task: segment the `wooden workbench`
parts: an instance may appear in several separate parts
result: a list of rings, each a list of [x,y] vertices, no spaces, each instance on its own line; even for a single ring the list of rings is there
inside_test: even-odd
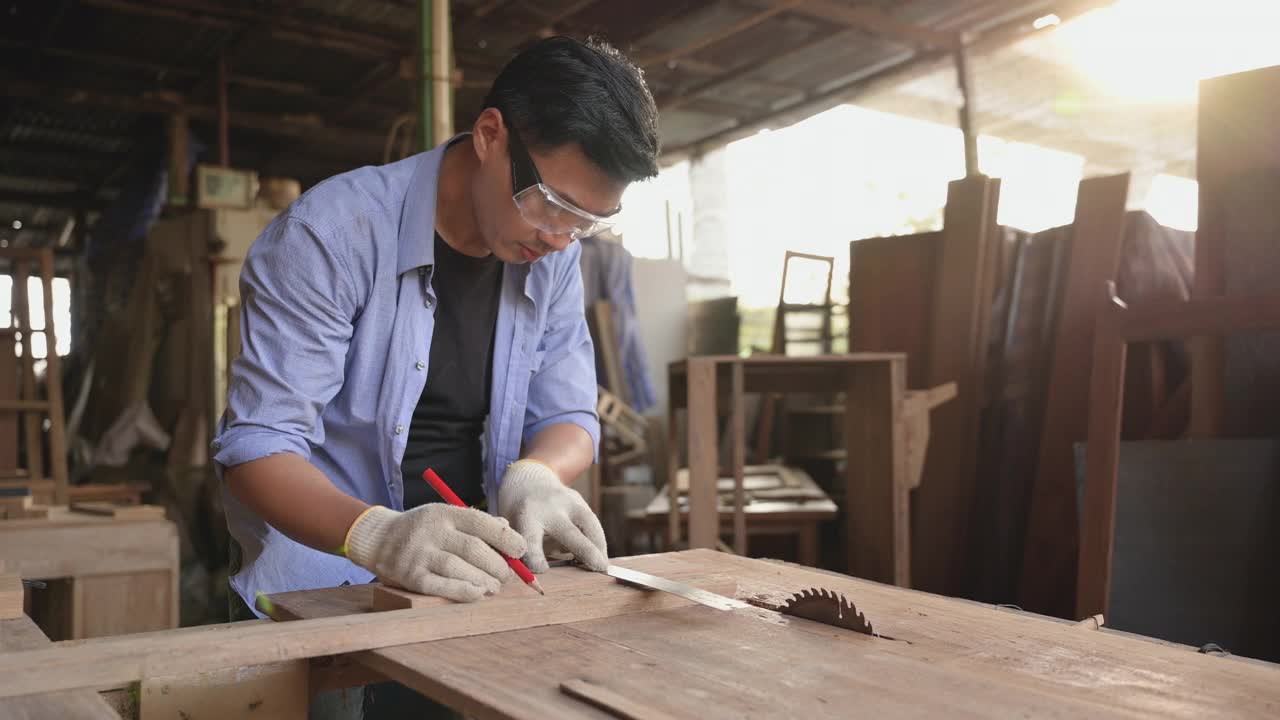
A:
[[[719,540],[716,481],[719,474],[718,406],[729,406],[733,474],[741,479],[745,451],[743,397],[744,393],[844,393],[844,426],[846,454],[845,499],[847,572],[854,576],[904,586],[910,585],[909,474],[904,420],[906,395],[906,355],[902,353],[852,353],[810,357],[764,356],[696,356],[669,364],[669,454],[667,486],[672,505],[676,490],[677,409],[687,408],[687,441],[690,478],[689,509],[689,548],[715,548]],[[745,551],[746,512],[737,512],[734,525],[735,547],[740,554]],[[673,544],[681,538],[678,514],[670,513],[668,539]]]
[[[179,541],[175,524],[165,518],[163,509],[155,506],[135,506],[122,510],[119,516],[95,515],[52,506],[46,518],[0,520],[0,573],[12,573],[24,579],[49,581],[46,589],[33,591],[32,602],[50,634],[58,639],[79,639],[178,627]]]
[[[781,466],[746,466],[744,470],[747,500],[744,509],[748,536],[767,535],[793,535],[796,539],[796,558],[801,565],[813,567],[819,565],[819,540],[821,523],[835,519],[839,508],[806,472]],[[670,500],[668,493],[658,493],[644,510],[640,523],[651,532],[666,525],[669,517]],[[718,483],[718,507],[721,533],[732,532],[734,514],[733,499],[725,496],[734,489],[732,478],[719,478]],[[683,469],[676,474],[682,516],[687,523],[687,470]]]
[[[265,604],[281,622],[255,621],[54,645],[47,649],[0,653],[0,716],[6,716],[18,696],[23,702],[52,701],[46,693],[142,683],[143,714],[151,698],[175,715],[239,698],[279,719],[306,717],[307,658],[321,658],[310,665],[311,690],[370,680],[369,670],[396,679],[477,719],[572,718],[913,717],[1274,718],[1280,708],[1280,668],[1269,664],[1203,654],[1188,648],[1069,623],[798,567],[703,550],[619,559],[621,564],[726,593],[769,607],[802,588],[823,587],[850,597],[884,637],[873,637],[752,607],[728,612],[699,606],[672,595],[638,590],[572,567],[554,568],[542,577],[549,594],[543,598],[520,584],[508,585],[498,597],[463,606],[429,597],[416,609],[371,612],[373,585],[278,594]],[[562,684],[590,692],[611,709],[607,712],[563,692]],[[247,687],[246,678],[274,678],[274,693]],[[280,703],[287,691],[295,702]]]

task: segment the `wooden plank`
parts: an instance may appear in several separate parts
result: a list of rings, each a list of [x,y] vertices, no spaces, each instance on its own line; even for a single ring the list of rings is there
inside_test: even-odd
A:
[[[908,489],[918,488],[923,478],[923,471],[930,433],[930,414],[932,409],[949,400],[954,399],[958,391],[955,383],[948,383],[929,390],[906,392],[902,413],[905,432],[906,476]]]
[[[680,466],[680,452],[681,444],[679,418],[675,401],[676,394],[673,389],[668,403],[666,428],[667,436],[667,456],[665,480],[669,512],[667,522],[667,546],[674,549],[680,541],[682,525],[678,508],[678,490],[676,486],[677,473]],[[669,374],[668,387],[673,388],[673,382]]]
[[[11,336],[0,339],[0,404],[18,400],[19,379],[18,362]],[[10,413],[0,413],[0,473],[8,475],[14,473],[18,469],[19,427],[18,417]]]
[[[1280,293],[1254,296],[1221,296],[1185,301],[1154,301],[1131,305],[1124,315],[1122,333],[1129,342],[1190,338],[1202,334],[1228,335],[1280,328]]]
[[[845,482],[846,554],[849,575],[906,587],[911,583],[911,542],[903,410],[905,391],[906,360],[897,359],[877,364],[857,364],[849,367],[845,390],[845,446],[848,450]]]
[[[373,584],[370,605],[375,612],[442,606],[450,603],[442,598],[417,593],[399,588]],[[582,589],[600,585],[599,579],[590,573],[575,572],[567,573],[542,574],[538,582],[549,595],[575,592]],[[684,572],[676,572],[665,575],[668,579],[679,580],[686,578],[699,581],[704,589],[731,596],[735,593],[736,586],[730,578],[709,578]],[[512,583],[502,590],[503,597],[535,596],[536,591],[523,584]],[[290,616],[299,616],[293,612]]]
[[[1280,670],[1272,665],[1206,656],[1187,647],[1163,644],[1105,630],[1083,632],[1075,626],[1025,614],[816,571],[703,550],[657,556],[671,567],[729,573],[740,582],[739,596],[772,606],[802,587],[824,587],[854,599],[879,630],[897,641],[850,633],[801,620],[780,621],[765,609],[727,613],[692,607],[389,648],[357,656],[380,671],[474,718],[603,717],[596,711],[563,698],[558,685],[568,679],[585,679],[676,717],[727,718],[758,716],[847,717],[851,706],[872,717],[1104,717],[1195,718],[1224,712],[1236,717],[1271,717],[1280,698]]]
[[[936,259],[942,236],[939,231],[912,235],[864,239],[850,243],[849,318],[849,349],[854,352],[877,351],[904,352],[912,360],[907,367],[909,387],[924,387],[927,383],[924,360],[927,356]]]
[[[659,711],[649,705],[644,704],[622,695],[601,684],[591,682],[581,679],[574,679],[560,683],[560,690],[565,694],[604,710],[613,716],[625,720],[670,720],[673,716]]]
[[[4,620],[24,617],[24,591],[20,576],[11,574],[1,574],[0,579],[0,620]]]
[[[283,720],[307,720],[309,704],[309,663],[304,659],[289,662],[249,667],[240,667],[182,676],[158,676],[145,678],[141,684],[141,707],[140,720],[167,720],[177,718],[184,720],[254,720],[258,718],[269,718]]]
[[[744,465],[745,461],[745,414],[743,393],[744,385],[744,373],[743,366],[740,362],[731,364],[730,434],[732,475],[734,479],[734,507],[733,522],[734,552],[740,555],[747,555],[747,537],[745,511]]]
[[[1200,83],[1196,167],[1199,198],[1199,221],[1195,244],[1195,269],[1191,297],[1199,300],[1230,293],[1257,292],[1260,288],[1228,288],[1229,261],[1234,257],[1246,263],[1272,263],[1273,238],[1265,238],[1267,244],[1251,249],[1240,245],[1250,238],[1229,238],[1227,227],[1250,219],[1232,217],[1235,194],[1262,186],[1259,180],[1280,170],[1280,152],[1274,140],[1280,133],[1280,68],[1271,67],[1204,80]],[[1221,337],[1203,337],[1192,344],[1192,409],[1190,433],[1193,437],[1213,437],[1224,429],[1225,352]],[[1262,211],[1274,215],[1274,206],[1263,206]],[[1254,180],[1241,188],[1240,180]]]
[[[67,443],[65,433],[65,408],[62,393],[61,359],[57,352],[56,333],[53,298],[54,260],[52,248],[45,248],[40,260],[41,276],[43,287],[44,331],[46,343],[46,370],[45,377],[46,395],[50,408],[48,412],[50,463],[51,476],[55,484],[54,502],[61,505],[69,502],[69,481],[67,463]]]
[[[121,519],[151,519],[164,518],[166,514],[165,507],[157,505],[122,505],[108,501],[72,501],[69,506],[70,511]]]
[[[218,632],[195,628],[80,641],[72,645],[0,656],[0,698],[88,687],[114,687],[159,674],[183,675],[393,646],[397,644],[469,636],[684,606],[691,602],[669,593],[640,591],[620,584],[606,575],[596,575],[597,581],[560,595],[507,597],[503,595],[474,604],[459,604],[263,625],[239,623],[222,626]],[[684,581],[697,586],[704,582],[718,587],[724,577],[686,577]],[[549,572],[583,573],[577,568],[552,568]]]
[[[1112,561],[1112,540],[1114,536],[1117,468],[1123,407],[1123,381],[1127,346],[1121,334],[1126,310],[1121,305],[1113,303],[1101,309],[1093,342],[1093,368],[1089,394],[1088,451],[1086,457],[1086,478],[1081,518],[1075,617],[1110,613],[1109,605]]]
[[[969,514],[975,490],[976,456],[986,348],[986,329],[994,289],[991,285],[996,254],[991,247],[995,240],[999,182],[982,175],[955,181],[949,184],[941,247],[938,251],[928,353],[922,360],[926,366],[926,387],[956,381],[959,393],[956,400],[937,409],[932,418],[933,432],[920,488],[916,492],[912,547],[912,585],[926,590],[954,594],[968,571],[965,551]]]
[[[93,690],[78,689],[59,692],[0,700],[0,717],[10,720],[118,720],[120,716]],[[30,618],[19,617],[14,619],[0,619],[0,658],[5,653],[20,655],[25,651],[49,646],[50,642]]]
[[[1071,246],[1049,374],[1037,472],[1031,498],[1020,588],[1020,604],[1028,609],[1062,617],[1070,616],[1075,592],[1077,548],[1079,535],[1072,444],[1087,436],[1090,364],[1081,360],[1082,349],[1093,347],[1094,325],[1106,296],[1106,283],[1115,279],[1123,241],[1129,174],[1086,179],[1080,183]]]
[[[688,359],[687,412],[688,436],[688,460],[690,482],[689,499],[689,547],[713,548],[717,546],[719,535],[716,480],[719,476],[717,397],[717,360],[713,357],[694,357]],[[673,504],[670,511],[676,512],[677,506]]]

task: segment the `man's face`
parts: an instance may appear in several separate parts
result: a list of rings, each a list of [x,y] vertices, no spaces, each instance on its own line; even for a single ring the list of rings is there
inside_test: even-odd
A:
[[[512,152],[516,153],[516,167],[520,168],[525,159],[519,156],[526,152],[541,180],[560,200],[593,215],[608,216],[618,209],[626,184],[613,180],[588,160],[577,144],[561,146],[545,152],[524,149],[518,138],[513,149],[511,135],[497,111],[490,107],[478,120],[475,128],[476,146],[481,158],[481,168],[476,179],[474,200],[480,232],[491,252],[502,261],[510,263],[533,262],[547,254],[567,248],[574,238],[570,235],[538,228],[529,222],[513,198]],[[529,192],[538,193],[539,189],[535,187]],[[526,182],[523,177],[516,185]]]

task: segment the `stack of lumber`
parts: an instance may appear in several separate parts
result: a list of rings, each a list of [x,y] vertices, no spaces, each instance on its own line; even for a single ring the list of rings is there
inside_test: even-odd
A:
[[[1075,223],[1032,235],[1002,227],[995,233],[962,234],[955,223],[967,216],[955,205],[966,200],[953,185],[947,218],[952,230],[851,242],[850,350],[908,352],[908,384],[917,387],[945,378],[968,377],[977,397],[972,404],[937,411],[930,434],[932,446],[958,426],[962,442],[977,441],[976,463],[965,462],[954,446],[944,454],[927,456],[913,522],[916,557],[929,553],[930,563],[913,569],[913,586],[995,602],[1018,603],[1042,611],[1069,616],[1075,578],[1076,492],[1072,443],[1085,441],[1091,333],[1106,280],[1117,280],[1123,297],[1141,300],[1185,300],[1189,293],[1192,234],[1161,227],[1145,212],[1124,212],[1127,176],[1088,179],[1081,184]],[[1176,437],[1187,412],[1186,357],[1179,343],[1146,343],[1132,352],[1125,395],[1125,438]],[[969,336],[953,328],[950,336],[937,329],[940,297],[961,281],[941,278],[958,264],[943,257],[945,240],[971,243],[983,242],[996,279],[973,300],[975,321]],[[983,348],[966,369],[960,362],[970,345]],[[946,356],[950,370],[935,368],[939,354]],[[952,318],[960,314],[954,299],[947,304]]]

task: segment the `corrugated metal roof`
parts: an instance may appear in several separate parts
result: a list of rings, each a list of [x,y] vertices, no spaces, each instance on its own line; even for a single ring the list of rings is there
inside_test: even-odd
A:
[[[72,183],[81,193],[154,141],[157,128],[138,119],[183,105],[191,117],[193,136],[212,149],[215,136],[215,68],[220,52],[227,57],[232,165],[299,178],[305,185],[359,164],[381,162],[383,140],[398,115],[412,111],[411,82],[400,77],[401,61],[412,60],[417,23],[416,0],[11,0],[0,31],[0,81],[12,88],[0,105],[0,175],[34,181]],[[979,32],[1018,13],[1028,17],[1044,7],[1081,0],[813,0],[798,4],[777,0],[456,0],[453,5],[455,52],[464,83],[456,90],[457,127],[469,126],[491,79],[512,54],[548,32],[605,37],[642,64],[660,108],[664,146],[677,151],[723,142],[784,112],[800,112],[892,67],[937,53],[893,31],[895,22],[920,32]],[[846,18],[866,12],[877,13],[871,23]]]

